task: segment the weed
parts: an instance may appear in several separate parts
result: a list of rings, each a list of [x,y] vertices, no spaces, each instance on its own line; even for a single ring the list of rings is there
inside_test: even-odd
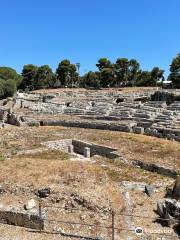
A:
[[[4,156],[0,154],[0,162],[1,162],[5,161],[5,157]]]

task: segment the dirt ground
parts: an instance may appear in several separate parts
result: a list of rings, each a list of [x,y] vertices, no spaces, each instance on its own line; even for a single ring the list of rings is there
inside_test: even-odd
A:
[[[158,217],[155,212],[157,201],[163,199],[167,186],[171,186],[174,180],[167,177],[128,166],[118,160],[113,160],[96,156],[89,161],[77,161],[67,154],[60,151],[54,151],[46,149],[40,152],[36,150],[42,148],[42,143],[50,140],[71,139],[80,139],[85,141],[99,143],[108,146],[118,148],[119,152],[128,159],[138,159],[149,162],[154,162],[173,167],[179,170],[180,143],[146,136],[127,133],[85,129],[58,127],[35,127],[31,128],[15,127],[12,126],[1,130],[0,159],[0,185],[5,189],[5,193],[0,194],[0,203],[2,206],[11,206],[21,209],[28,200],[32,198],[36,201],[38,207],[38,199],[35,194],[38,189],[49,187],[53,190],[50,196],[43,201],[43,208],[48,211],[48,218],[64,221],[87,223],[95,226],[86,226],[58,223],[46,223],[46,231],[57,231],[59,227],[69,234],[77,234],[85,236],[101,237],[104,239],[111,239],[111,218],[110,209],[114,209],[116,215],[115,219],[116,229],[116,239],[127,239],[127,235],[133,239],[139,239],[133,231],[128,231],[133,224],[134,227],[141,226],[147,231],[148,239],[155,239],[154,236],[148,233],[148,229],[153,232],[156,228],[161,231],[168,230],[153,220]],[[71,237],[65,237],[55,234],[33,232],[27,229],[5,225],[0,225],[1,239],[28,239],[74,239]],[[156,186],[155,194],[150,198],[142,190],[136,189],[127,189],[122,186],[122,181],[138,182],[148,184],[152,184]],[[79,211],[68,212],[63,208],[70,208],[79,209]],[[128,216],[129,211],[132,215],[139,216],[133,218]],[[175,235],[177,237],[176,233],[172,231],[171,236]],[[100,228],[100,226],[108,226],[108,228]]]

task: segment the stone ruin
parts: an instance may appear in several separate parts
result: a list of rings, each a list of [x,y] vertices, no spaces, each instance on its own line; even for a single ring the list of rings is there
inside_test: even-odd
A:
[[[21,126],[43,126],[48,125],[74,127],[111,130],[129,132],[173,140],[180,141],[180,102],[178,97],[173,101],[169,101],[169,94],[177,96],[180,96],[180,90],[161,90],[163,98],[152,98],[153,95],[158,96],[157,89],[148,89],[141,91],[137,89],[133,92],[110,91],[96,90],[89,91],[85,90],[62,90],[55,92],[44,93],[40,92],[22,93],[17,93],[17,95],[12,101],[8,101],[9,107],[11,102],[11,110],[7,110],[7,105],[0,107],[0,111],[3,112],[1,119],[1,124],[6,123]]]
[[[158,221],[163,225],[170,226],[168,227],[172,226],[176,228],[180,226],[180,177],[177,177],[173,189],[168,189],[166,196],[167,197],[163,200],[165,201],[159,202],[157,204],[157,212],[159,216],[159,217]]]
[[[12,225],[17,226],[34,229],[39,230],[43,230],[44,228],[45,214],[39,215],[39,211],[36,209],[32,209],[28,211],[24,210],[20,210],[13,208],[9,208],[1,210],[0,211],[0,223]]]
[[[86,158],[90,158],[95,155],[106,157],[112,159],[113,159],[117,158],[122,159],[122,157],[120,153],[118,153],[118,149],[109,147],[110,146],[106,146],[93,143],[86,142],[81,140],[73,139],[64,139],[62,140],[52,141],[44,142],[43,145],[51,149],[59,150],[62,151],[70,153],[72,155],[78,156],[76,155],[82,155]]]

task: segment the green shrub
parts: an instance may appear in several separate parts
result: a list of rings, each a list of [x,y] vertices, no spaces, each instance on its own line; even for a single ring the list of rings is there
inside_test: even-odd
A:
[[[16,91],[17,89],[16,81],[11,79],[6,81],[5,80],[4,87],[4,96],[5,98],[10,97],[12,97]]]

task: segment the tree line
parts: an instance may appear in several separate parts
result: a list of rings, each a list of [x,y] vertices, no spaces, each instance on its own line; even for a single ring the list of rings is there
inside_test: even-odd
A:
[[[141,69],[139,63],[136,59],[118,58],[114,64],[109,59],[105,58],[100,58],[96,65],[98,71],[89,71],[81,77],[78,72],[77,66],[66,59],[59,63],[55,72],[54,73],[48,65],[44,65],[39,67],[35,65],[31,64],[24,65],[23,69],[21,74],[18,74],[14,69],[7,67],[0,67],[0,100],[9,96],[13,96],[17,89],[24,91],[30,91],[34,90],[43,89],[65,87],[76,87],[97,88],[137,86],[137,87],[144,86],[157,86],[162,84],[165,79],[164,75],[164,71],[158,67],[154,67],[151,71],[145,71]],[[172,61],[170,68],[170,73],[167,79],[172,82],[172,87],[176,88],[180,88],[180,53]]]

